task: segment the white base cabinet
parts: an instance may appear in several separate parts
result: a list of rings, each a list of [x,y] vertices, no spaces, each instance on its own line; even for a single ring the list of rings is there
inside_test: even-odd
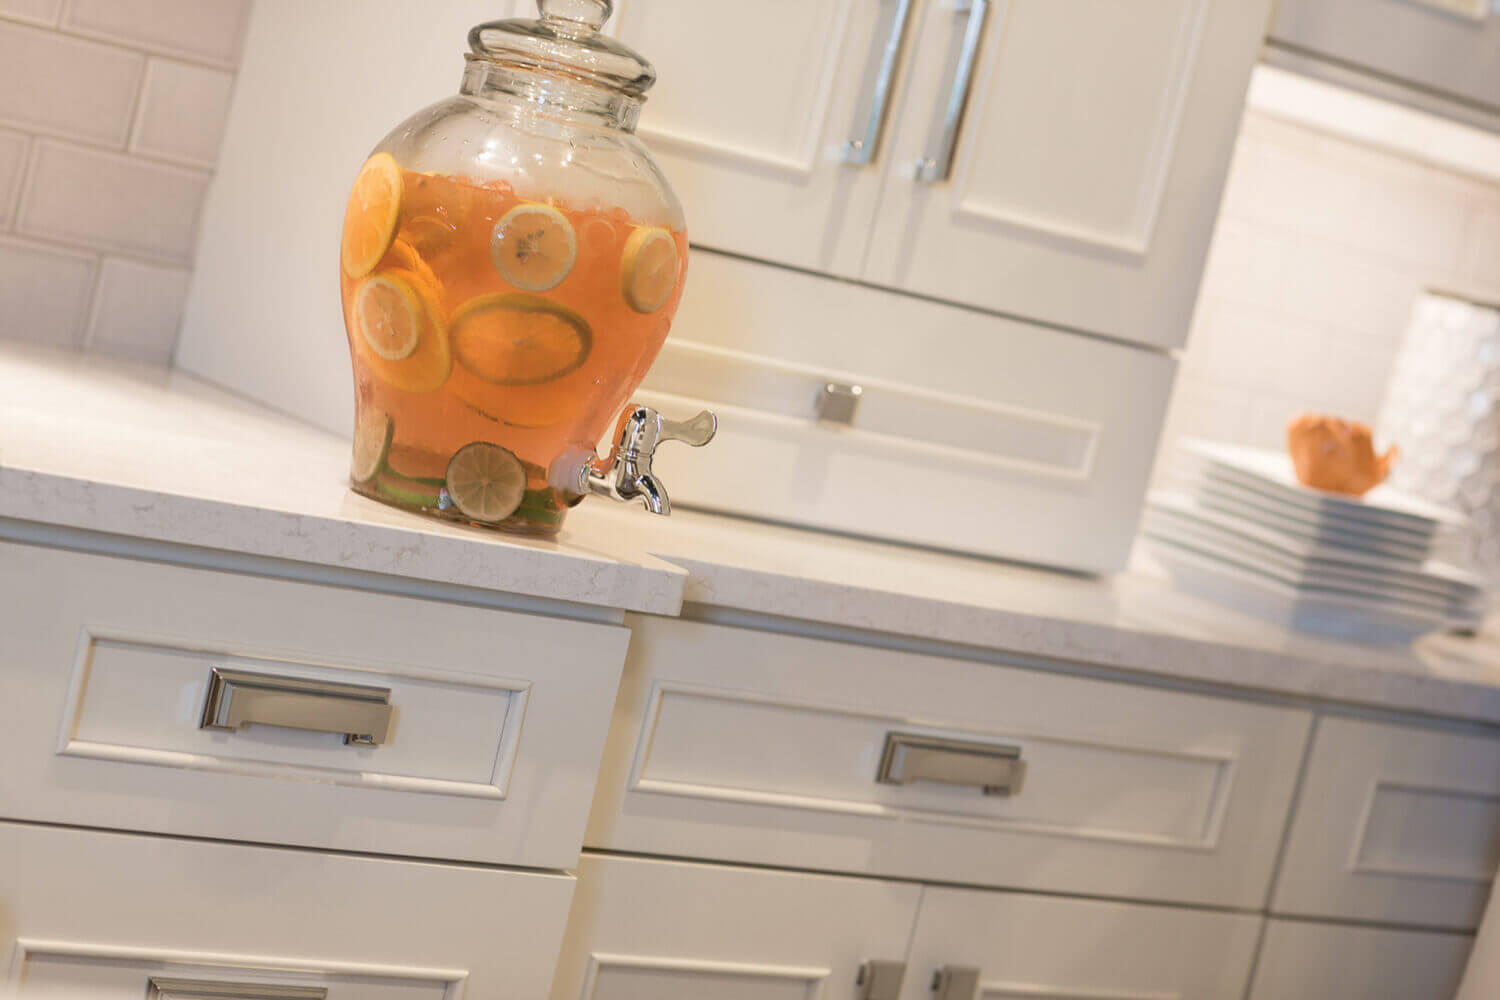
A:
[[[493,997],[536,998],[546,995],[575,882],[570,876],[438,863],[403,861],[0,822],[0,995],[26,1000],[178,1000],[211,996],[234,1000],[314,1000],[482,1000]]]
[[[889,1000],[925,1000],[943,970],[969,970],[978,985],[974,995],[990,998],[1067,998],[1071,1000],[1241,1000],[1248,978],[1260,917],[1140,905],[970,890],[654,860],[586,855],[551,1000],[648,1000],[688,996],[718,1000],[778,1000],[859,995],[861,968],[867,961],[905,963],[900,992],[875,991]]]

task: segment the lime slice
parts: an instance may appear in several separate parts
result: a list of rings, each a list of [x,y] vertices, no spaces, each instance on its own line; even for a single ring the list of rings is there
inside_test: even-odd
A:
[[[577,370],[589,356],[593,341],[591,327],[580,314],[559,304],[537,296],[515,292],[484,295],[468,301],[453,314],[450,327],[453,350],[460,365],[488,383],[507,386],[534,385],[558,379]]]
[[[668,230],[660,228],[640,227],[633,231],[623,249],[621,265],[621,291],[627,303],[637,312],[650,313],[661,309],[669,300],[678,280],[679,256],[676,241]]]
[[[572,270],[577,258],[577,239],[572,225],[562,213],[547,204],[527,203],[511,209],[496,224],[492,232],[490,249],[493,265],[505,281],[515,288],[532,292],[549,291],[562,282]]]
[[[515,511],[524,497],[526,488],[526,472],[520,460],[508,450],[498,445],[481,441],[468,444],[458,450],[447,465],[446,486],[455,508],[471,521],[492,523],[502,521]]]
[[[384,464],[392,442],[394,425],[392,420],[384,411],[371,407],[360,407],[353,439],[350,475],[354,482],[362,484],[371,481],[379,472]]]

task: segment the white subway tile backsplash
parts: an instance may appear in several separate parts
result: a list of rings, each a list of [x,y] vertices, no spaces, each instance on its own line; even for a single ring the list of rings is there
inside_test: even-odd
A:
[[[21,201],[17,229],[23,233],[188,263],[196,240],[199,212],[208,181],[207,174],[49,140],[39,140],[30,175]]]
[[[0,0],[0,17],[12,18],[50,27],[56,25],[60,16],[63,0]]]
[[[14,216],[16,201],[29,147],[30,138],[23,134],[0,129],[0,229],[8,228]]]
[[[21,128],[122,147],[128,135],[145,61],[144,56],[35,28],[0,21],[0,121]]]
[[[86,338],[87,347],[101,352],[164,364],[169,362],[181,318],[190,276],[189,269],[154,265],[107,256],[103,261]]]
[[[103,39],[133,44],[155,51],[232,66],[238,60],[250,8],[250,0],[68,0],[61,23],[66,29]]]
[[[163,58],[152,58],[148,64],[135,128],[130,145],[132,151],[208,168],[215,166],[224,129],[234,79],[231,73]]]
[[[0,239],[0,336],[75,347],[81,341],[98,262],[91,256],[11,239]]]

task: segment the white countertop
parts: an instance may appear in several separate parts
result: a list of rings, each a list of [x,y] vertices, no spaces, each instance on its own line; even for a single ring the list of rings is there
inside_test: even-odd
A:
[[[1157,676],[1500,725],[1500,636],[1430,637],[1409,648],[1373,647],[1301,636],[1175,591],[1148,563],[1109,579],[1088,578],[679,510],[668,520],[591,500],[573,512],[559,542],[518,538],[423,518],[356,496],[346,487],[347,441],[224,393],[187,375],[16,344],[0,344],[0,517],[648,613],[675,615],[685,602]]]
[[[1175,590],[1165,575],[1140,553],[1130,571],[1108,578],[1090,578],[687,511],[626,527],[635,511],[583,506],[580,520],[614,523],[638,536],[652,552],[689,571],[686,602],[1122,670],[1318,700],[1500,724],[1500,637],[1494,625],[1477,639],[1432,635],[1409,647],[1374,646],[1329,640],[1290,631]]]
[[[139,365],[0,341],[0,517],[633,611],[675,615],[680,607],[686,574],[646,554],[626,536],[579,527],[560,543],[504,535],[416,516],[353,494],[347,487],[348,441],[232,396],[192,377]]]

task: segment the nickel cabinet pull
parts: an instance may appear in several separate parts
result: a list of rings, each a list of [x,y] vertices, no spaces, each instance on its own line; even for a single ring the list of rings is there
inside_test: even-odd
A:
[[[846,141],[841,151],[843,162],[853,165],[868,165],[875,159],[883,136],[893,84],[912,13],[914,0],[898,0],[875,84],[870,113],[864,137]]]
[[[390,703],[390,689],[271,675],[214,667],[211,671],[199,728],[233,730],[254,724],[341,734],[345,744],[373,746],[387,742],[393,709]]]
[[[943,130],[939,150],[932,155],[918,158],[915,164],[917,180],[930,183],[945,181],[950,177],[959,133],[972,84],[972,80],[991,0],[960,0],[957,9],[960,13],[967,12],[969,19],[945,114]]]
[[[916,781],[927,781],[980,788],[985,795],[1008,796],[1020,794],[1027,768],[1019,747],[891,732],[887,735],[876,781],[880,783],[903,785]]]
[[[945,965],[935,973],[932,988],[936,1000],[974,1000],[978,990],[980,969],[972,967]]]

